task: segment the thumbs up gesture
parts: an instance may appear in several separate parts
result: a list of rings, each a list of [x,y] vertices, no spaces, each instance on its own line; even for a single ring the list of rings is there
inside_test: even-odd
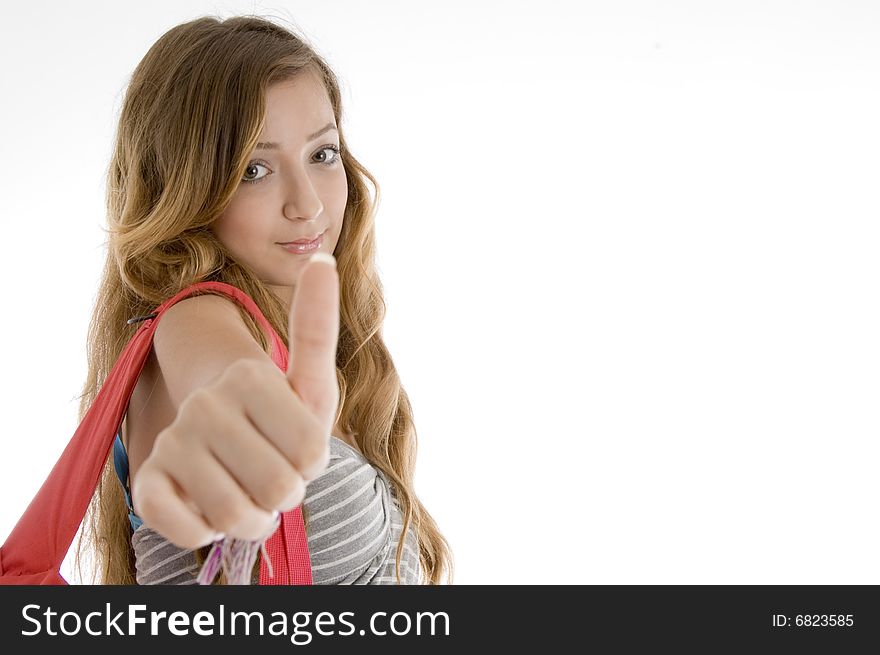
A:
[[[300,271],[289,315],[289,358],[287,371],[283,373],[269,357],[238,359],[210,384],[195,389],[180,405],[174,421],[156,436],[153,447],[131,484],[135,510],[145,523],[181,548],[194,549],[210,543],[220,534],[251,540],[266,538],[275,525],[275,513],[292,509],[303,503],[306,483],[323,473],[329,460],[329,440],[339,400],[335,364],[339,324],[339,281],[334,259],[328,255],[314,255]]]

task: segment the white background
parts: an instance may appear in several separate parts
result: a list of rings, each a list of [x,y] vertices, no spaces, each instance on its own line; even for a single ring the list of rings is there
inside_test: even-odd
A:
[[[880,147],[880,5],[867,1],[594,2],[174,2],[5,3],[0,14],[2,251],[0,541],[8,535],[76,429],[77,397],[86,374],[86,331],[104,257],[104,179],[125,84],[152,43],[176,24],[207,14],[259,13],[299,26],[343,80],[344,129],[352,149],[383,185],[378,224],[379,263],[388,309],[384,335],[414,408],[419,440],[416,492],[449,538],[456,556],[456,583],[655,583],[878,584],[880,317],[877,300]]]

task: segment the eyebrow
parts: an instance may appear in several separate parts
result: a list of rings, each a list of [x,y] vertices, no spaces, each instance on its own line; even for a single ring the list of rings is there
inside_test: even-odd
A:
[[[308,141],[310,142],[315,140],[325,133],[331,130],[338,130],[333,122],[329,123],[318,131],[308,136]],[[255,147],[255,149],[280,149],[281,145],[277,142],[258,142]]]

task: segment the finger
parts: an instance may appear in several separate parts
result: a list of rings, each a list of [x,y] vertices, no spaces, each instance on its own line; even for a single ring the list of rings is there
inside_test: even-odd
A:
[[[225,438],[209,440],[208,446],[217,459],[235,478],[259,507],[268,511],[275,510],[285,512],[300,505],[305,495],[305,482],[302,476],[290,463],[281,451],[259,433],[256,428],[246,417],[242,417],[238,425],[229,425]],[[289,387],[286,393],[290,395]]]
[[[236,384],[244,390],[236,396],[242,400],[245,422],[229,434],[234,435],[236,447],[244,457],[251,452],[268,452],[256,449],[254,442],[267,442],[274,447],[276,459],[283,459],[307,480],[312,480],[324,471],[329,461],[329,430],[313,414],[293,390],[284,374],[273,363],[261,364],[254,362],[240,368],[236,373]],[[224,425],[240,419],[233,413],[225,420]],[[236,452],[230,451],[221,460],[228,463]]]
[[[290,351],[287,376],[292,387],[321,423],[331,429],[338,402],[338,392],[335,363],[339,325],[339,280],[334,258],[324,252],[312,256],[300,273],[296,286],[289,319],[289,335]]]
[[[264,537],[275,520],[274,513],[257,506],[227,469],[208,451],[189,452],[187,457],[177,457],[165,462],[165,468],[198,507],[213,532],[220,532],[239,539],[254,540]]]
[[[197,549],[214,541],[217,531],[207,524],[202,515],[191,507],[179,485],[158,469],[152,466],[142,466],[137,477],[133,482],[132,495],[135,512],[147,526],[159,533],[178,547],[190,550]]]

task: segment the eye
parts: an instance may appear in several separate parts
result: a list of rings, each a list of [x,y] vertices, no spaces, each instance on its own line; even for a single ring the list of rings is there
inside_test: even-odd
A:
[[[329,150],[335,154],[329,160],[325,154],[324,160],[315,162],[320,165],[330,167],[335,165],[341,161],[341,149],[335,145],[329,144],[321,147],[316,155]],[[241,181],[245,183],[256,183],[262,181],[267,175],[256,177],[247,177],[258,174],[258,167],[266,168],[271,173],[266,163],[255,161],[249,164],[245,170],[245,177]]]
[[[250,173],[256,169],[261,168],[267,168],[264,164],[253,162],[246,167],[245,172],[245,176],[247,176],[240,181],[247,183],[253,183],[258,182],[263,179],[264,176],[256,178],[246,178]],[[255,176],[256,172],[253,173]]]
[[[333,145],[328,144],[322,147],[319,151],[319,153],[329,150],[333,152],[334,156],[329,161],[325,160],[320,162],[318,162],[324,165],[331,166],[337,163],[341,158],[341,149]]]

